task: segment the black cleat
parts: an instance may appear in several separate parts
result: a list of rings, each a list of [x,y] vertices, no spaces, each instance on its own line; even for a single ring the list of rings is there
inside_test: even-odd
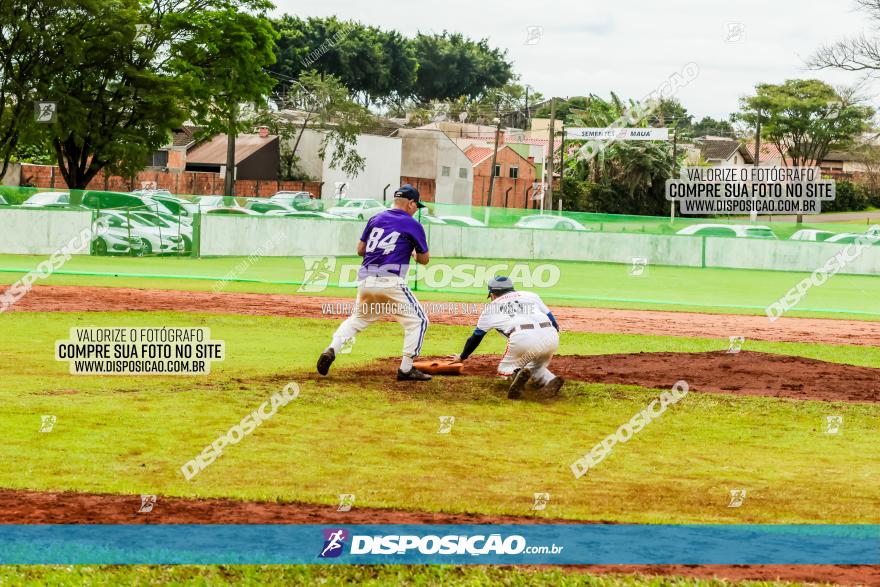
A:
[[[526,368],[521,368],[515,375],[508,391],[508,399],[520,399],[522,396],[522,391],[530,379],[531,378],[531,374],[530,370]]]
[[[320,354],[317,364],[317,372],[323,376],[326,376],[329,371],[331,365],[335,359],[335,352],[333,348],[329,348]]]
[[[398,368],[397,375],[397,381],[428,381],[432,379],[431,375],[426,374],[420,371],[414,367],[412,367],[409,372],[405,372]]]
[[[559,377],[555,377],[545,385],[543,389],[547,391],[551,395],[557,395],[565,382],[563,378]]]

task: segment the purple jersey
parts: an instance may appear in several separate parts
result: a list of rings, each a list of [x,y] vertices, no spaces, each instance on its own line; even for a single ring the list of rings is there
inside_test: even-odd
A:
[[[429,252],[424,229],[421,224],[406,212],[398,209],[391,209],[373,216],[367,223],[360,240],[366,243],[366,250],[359,276],[360,280],[369,275],[393,275],[405,277],[413,250],[419,253]]]

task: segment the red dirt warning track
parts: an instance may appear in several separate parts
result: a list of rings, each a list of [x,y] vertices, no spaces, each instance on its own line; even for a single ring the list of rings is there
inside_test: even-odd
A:
[[[527,517],[419,512],[357,507],[348,512],[337,512],[335,506],[292,503],[248,502],[223,499],[187,499],[159,496],[153,510],[148,513],[138,513],[141,503],[139,495],[118,495],[0,490],[0,523],[5,524],[173,524],[476,524],[585,523],[576,521],[533,516]],[[717,577],[732,580],[775,580],[832,583],[843,585],[880,585],[880,566],[790,565],[735,566],[657,565],[646,566],[630,565],[587,565],[569,568],[578,571],[603,574],[618,573],[709,578]]]
[[[554,306],[553,310],[564,330],[584,332],[659,335],[726,339],[734,334],[752,340],[860,345],[874,346],[880,341],[880,322],[784,317],[772,323],[764,316],[757,316]],[[11,307],[9,311],[44,312],[67,311],[72,312],[95,311],[173,311],[341,319],[342,315],[322,313],[322,306],[352,303],[353,297],[348,298],[242,293],[225,293],[101,287],[57,286],[36,286],[23,298]],[[423,302],[427,307],[430,320],[436,324],[473,325],[476,321],[476,315],[431,312],[433,303]]]

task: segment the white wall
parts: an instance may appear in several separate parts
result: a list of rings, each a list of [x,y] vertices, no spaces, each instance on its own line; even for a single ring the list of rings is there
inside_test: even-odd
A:
[[[296,149],[296,156],[299,157],[299,168],[313,180],[320,181],[323,171],[323,162],[318,154],[323,137],[323,133],[311,129],[307,129],[303,131]],[[287,141],[291,150],[297,139],[297,134]]]
[[[326,206],[332,206],[335,202],[335,182],[347,182],[346,193],[348,198],[372,198],[382,201],[385,185],[390,184],[386,192],[386,197],[390,198],[393,190],[399,187],[401,172],[401,138],[374,135],[358,135],[356,147],[359,154],[366,159],[364,168],[357,176],[349,177],[340,169],[331,169],[330,164],[333,142],[328,146],[321,179],[324,183],[322,190],[322,199],[327,201]]]
[[[338,221],[295,219],[279,217],[217,216],[203,216],[201,220],[200,251],[202,256],[247,256],[258,253],[267,256],[356,255],[356,247],[366,222],[360,221]]]
[[[473,183],[473,169],[470,160],[458,146],[442,134],[442,139],[436,142],[437,155],[435,199],[436,203],[467,205],[471,203]],[[442,174],[442,166],[450,167],[450,175],[446,178]],[[459,169],[465,169],[467,177],[461,178],[459,174]]]
[[[773,241],[769,242],[753,239],[706,238],[706,266],[732,268],[782,270],[811,272],[821,267],[836,254],[847,249],[848,245],[843,244],[788,241]],[[848,262],[842,273],[870,275],[880,275],[880,246],[872,246],[864,250],[858,257]],[[854,247],[849,252],[855,252]]]
[[[91,227],[92,215],[91,211],[46,210],[0,207],[0,253],[50,255],[73,241],[78,245],[82,244],[81,233]],[[90,246],[87,241],[84,245],[70,251],[80,254],[88,254]]]
[[[426,225],[431,254],[438,257],[527,259],[532,260],[558,260],[631,264],[634,257],[646,257],[651,265],[664,265],[698,267],[735,268],[810,272],[820,267],[835,254],[845,249],[848,245],[712,237],[706,238],[672,235],[547,231],[509,228],[476,228],[436,225]],[[352,255],[365,223],[361,221],[334,221],[276,218],[210,216],[203,219],[200,253],[205,256],[233,255],[246,256],[254,253],[270,240],[278,244],[262,254],[271,256]],[[841,272],[851,274],[880,275],[880,245],[867,249]]]
[[[846,249],[848,245],[730,238],[705,238],[670,235],[545,231],[505,228],[475,228],[435,225],[427,225],[427,233],[432,254],[439,257],[528,259],[623,263],[630,264],[633,257],[646,257],[651,265],[698,266],[714,267],[811,272],[823,266],[827,260]],[[202,216],[200,243],[202,256],[247,256],[258,253],[270,256],[353,255],[366,222],[360,221],[334,221],[242,216]],[[81,243],[80,235],[91,226],[91,211],[33,210],[14,208],[0,208],[0,253],[23,254],[52,254],[73,241]],[[880,246],[873,246],[849,263],[842,273],[869,275],[880,275]],[[88,254],[87,245],[74,252]]]

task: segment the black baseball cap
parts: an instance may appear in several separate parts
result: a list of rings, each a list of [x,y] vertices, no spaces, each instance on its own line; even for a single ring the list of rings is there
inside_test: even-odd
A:
[[[408,183],[403,185],[397,190],[394,193],[394,197],[400,197],[411,200],[417,203],[418,208],[424,208],[427,206],[420,202],[420,195],[418,190],[410,184]]]

